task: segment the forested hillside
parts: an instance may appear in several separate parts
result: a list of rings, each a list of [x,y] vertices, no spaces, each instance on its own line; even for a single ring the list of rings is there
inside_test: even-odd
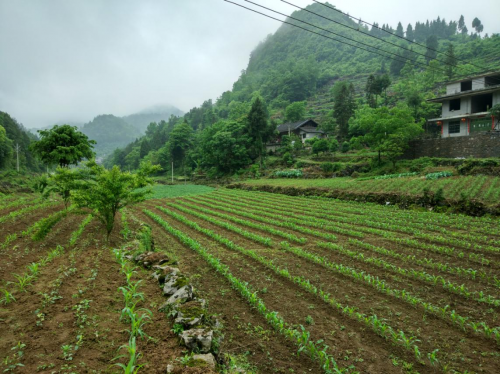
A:
[[[143,134],[145,133],[148,126],[151,122],[159,122],[163,120],[165,121],[169,119],[171,115],[178,116],[182,116],[184,113],[179,109],[171,105],[158,105],[141,111],[133,114],[122,117],[126,122],[132,125],[136,128]]]
[[[382,113],[391,113],[387,110],[397,104],[405,107],[397,112],[421,125],[439,112],[439,106],[425,102],[444,89],[443,83],[447,80],[487,70],[500,69],[500,36],[480,34],[484,28],[479,19],[448,20],[444,18],[404,26],[400,23],[394,28],[389,25],[364,25],[333,9],[316,3],[292,14],[286,21],[316,33],[285,24],[259,44],[251,54],[248,66],[234,84],[232,90],[222,93],[215,103],[209,100],[191,110],[182,117],[172,117],[169,122],[153,123],[145,136],[116,152],[106,161],[109,166],[114,164],[134,169],[144,157],[154,162],[160,162],[166,171],[173,159],[179,166],[208,171],[212,174],[233,172],[256,161],[255,142],[266,142],[272,135],[264,125],[263,136],[252,135],[251,108],[257,97],[262,103],[270,129],[283,122],[309,118],[317,120],[325,131],[341,140],[355,140],[354,144],[371,146],[355,113],[365,118]],[[348,91],[353,93],[348,116],[342,120],[341,107],[335,110],[335,92],[342,98]],[[169,136],[177,127],[183,129],[174,140]],[[235,160],[232,165],[220,165],[229,158]],[[344,82],[333,89],[335,82]],[[348,121],[357,122],[349,127]]]
[[[81,129],[81,130],[89,139],[96,140],[97,143],[94,148],[95,151],[98,156],[108,154],[117,147],[122,147],[134,140],[140,136],[140,131],[123,119],[110,114],[106,115],[100,115],[96,117],[90,122],[85,124]]]
[[[16,147],[19,146],[19,164],[20,170],[24,170],[37,171],[42,169],[42,165],[36,160],[30,151],[29,148],[31,141],[35,140],[36,136],[29,132],[13,118],[9,114],[0,111],[0,170],[4,170],[15,169],[17,166],[17,156]]]

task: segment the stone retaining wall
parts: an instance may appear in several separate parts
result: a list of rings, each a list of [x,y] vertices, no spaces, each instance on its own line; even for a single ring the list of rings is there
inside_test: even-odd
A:
[[[494,132],[490,131],[467,136],[431,139],[420,139],[411,142],[409,148],[402,157],[404,159],[413,159],[426,156],[429,157],[452,158],[462,157],[467,158],[479,158],[500,157],[500,132]]]

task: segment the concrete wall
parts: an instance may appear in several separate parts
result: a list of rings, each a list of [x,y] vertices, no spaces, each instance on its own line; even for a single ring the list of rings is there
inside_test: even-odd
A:
[[[492,105],[500,104],[500,91],[496,92],[494,92],[493,95]]]
[[[446,93],[447,95],[461,92],[461,84],[459,81],[458,83],[448,84],[446,88]]]
[[[426,156],[431,157],[456,158],[456,157],[475,158],[500,157],[500,132],[486,132],[482,133],[474,133],[469,136],[430,139],[421,139],[411,142],[409,148],[402,158],[408,159],[412,159]]]
[[[467,121],[454,120],[452,121],[444,121],[443,126],[443,130],[442,137],[451,137],[464,136],[468,135],[468,130]],[[460,123],[460,133],[454,133],[450,134],[449,131],[448,126],[450,122],[456,122],[459,121]]]
[[[483,77],[481,78],[477,78],[473,80],[472,81],[472,90],[480,89],[485,87],[485,78]]]
[[[458,110],[450,111],[450,101],[448,100],[442,103],[442,116],[440,117],[446,118],[444,117],[449,117],[471,113],[471,97],[464,97],[460,98],[461,102],[460,103],[460,110]]]

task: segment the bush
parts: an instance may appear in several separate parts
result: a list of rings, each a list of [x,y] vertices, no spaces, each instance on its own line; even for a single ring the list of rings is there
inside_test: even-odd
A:
[[[325,173],[330,173],[334,171],[334,164],[330,162],[325,162],[320,165],[321,170]]]
[[[292,156],[290,152],[286,152],[283,156],[282,160],[286,165],[290,166],[292,165],[294,161]]]
[[[349,142],[345,141],[342,145],[341,150],[342,153],[346,153],[350,150],[350,146]]]
[[[325,139],[320,139],[314,143],[312,147],[312,150],[313,154],[318,154],[321,152],[327,152],[329,149],[329,145],[327,140]]]

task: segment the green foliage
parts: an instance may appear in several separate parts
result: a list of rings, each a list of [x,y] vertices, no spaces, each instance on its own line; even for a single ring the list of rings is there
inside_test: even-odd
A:
[[[346,141],[342,143],[341,152],[343,153],[347,153],[350,149],[350,143]]]
[[[47,187],[43,191],[43,195],[46,199],[51,193],[55,193],[59,195],[65,204],[65,208],[67,208],[69,203],[70,203],[72,191],[76,189],[80,181],[81,177],[78,171],[67,169],[69,168],[57,167],[56,172],[50,175],[47,182]]]
[[[274,126],[270,125],[268,121],[268,114],[266,106],[262,99],[258,96],[253,100],[252,105],[247,117],[246,126],[246,132],[251,140],[250,144],[249,155],[254,161],[258,156],[262,165],[262,155],[265,143],[271,138],[275,131]]]
[[[334,171],[335,165],[333,163],[329,162],[325,162],[320,165],[321,170],[325,173],[330,173]]]
[[[291,166],[293,164],[294,160],[292,154],[289,152],[285,152],[283,155],[282,159],[285,164],[289,166]]]
[[[331,138],[329,141],[329,150],[332,154],[333,153],[337,152],[339,148],[339,144],[337,140],[335,138]]]
[[[206,129],[200,134],[200,149],[201,165],[207,169],[212,168],[221,173],[233,173],[237,170],[244,167],[250,163],[250,158],[248,150],[251,141],[250,137],[246,134],[246,130],[243,124],[233,121],[221,121]]]
[[[454,176],[452,172],[442,171],[444,172],[438,172],[426,174],[425,179],[428,180],[434,180],[442,178]]]
[[[314,154],[318,154],[322,152],[328,152],[329,150],[329,144],[327,139],[318,139],[312,146],[312,151]]]
[[[94,149],[98,156],[110,153],[116,148],[125,146],[129,143],[132,142],[140,136],[140,131],[122,118],[109,114],[96,116],[91,122],[87,123],[81,128],[81,132],[87,136],[88,138],[96,141]]]
[[[274,172],[273,175],[274,176],[280,178],[299,178],[303,176],[303,174],[301,170],[297,169],[293,169],[291,170],[279,170]]]
[[[306,106],[307,102],[305,101],[298,101],[292,103],[286,107],[285,112],[285,122],[289,122],[292,123],[300,121],[304,119],[305,117],[306,110]]]
[[[12,142],[7,136],[6,130],[5,130],[3,126],[0,125],[0,169],[6,168],[8,166],[13,153]]]
[[[85,184],[75,191],[73,198],[74,203],[78,206],[89,208],[94,211],[94,215],[104,224],[108,238],[113,229],[116,212],[123,207],[143,201],[150,191],[140,188],[153,183],[148,175],[160,169],[159,166],[153,166],[150,164],[142,164],[140,169],[137,174],[133,174],[126,172],[122,172],[116,165],[110,170],[103,169],[103,167],[91,162],[89,162],[85,171]]]
[[[341,81],[336,83],[332,90],[334,102],[333,117],[338,127],[338,133],[341,138],[346,138],[348,135],[348,128],[349,120],[354,114],[356,107],[354,84],[345,81]]]
[[[381,107],[375,109],[365,106],[357,110],[355,116],[350,122],[350,128],[351,132],[363,134],[363,141],[379,152],[383,151],[394,156],[401,152],[409,141],[417,136],[423,131],[422,126],[423,122],[416,123],[409,108],[405,106],[401,105],[390,109],[386,107]]]
[[[34,142],[31,146],[31,150],[45,163],[49,165],[57,164],[61,167],[66,167],[77,164],[85,158],[90,159],[94,156],[92,149],[96,141],[89,140],[87,136],[79,131],[76,127],[68,125],[55,125],[51,130],[38,130],[41,140]]]

